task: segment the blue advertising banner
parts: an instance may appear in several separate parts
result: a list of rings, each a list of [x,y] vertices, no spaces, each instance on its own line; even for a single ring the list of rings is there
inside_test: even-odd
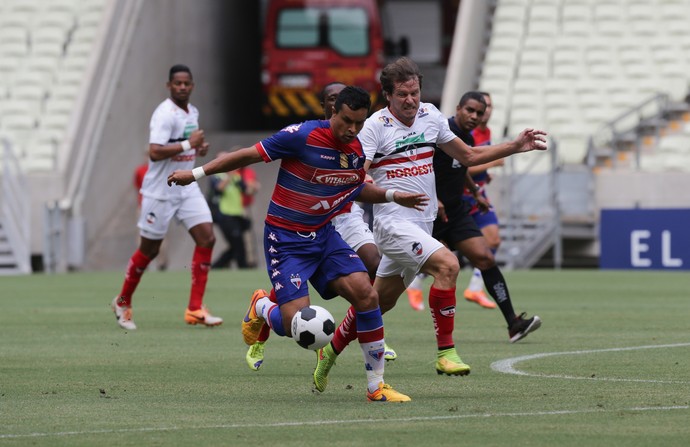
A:
[[[647,269],[690,270],[690,209],[633,209],[621,210],[603,209],[600,218],[600,269]]]

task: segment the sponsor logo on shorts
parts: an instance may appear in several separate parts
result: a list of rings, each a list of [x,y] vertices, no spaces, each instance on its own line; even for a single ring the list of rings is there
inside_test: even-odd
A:
[[[279,260],[274,258],[272,258],[270,262],[270,265],[273,266],[279,263]]]
[[[275,277],[280,275],[282,273],[277,269],[273,269],[271,274],[271,278],[275,278]]]
[[[276,234],[272,232],[270,232],[268,236],[268,238],[269,240],[277,242],[278,240]]]
[[[285,287],[279,282],[274,282],[273,285],[273,287],[276,292],[280,290]]]
[[[278,253],[277,249],[276,249],[271,245],[268,250],[268,252],[273,254]]]

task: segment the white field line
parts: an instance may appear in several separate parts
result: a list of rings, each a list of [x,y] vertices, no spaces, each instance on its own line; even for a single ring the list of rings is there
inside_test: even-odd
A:
[[[491,368],[495,371],[503,373],[510,374],[544,378],[551,378],[581,380],[594,380],[605,381],[628,382],[660,383],[679,384],[686,384],[690,382],[686,381],[660,380],[652,380],[619,378],[591,377],[536,373],[526,372],[518,369],[514,366],[520,362],[554,356],[571,355],[580,355],[607,352],[617,352],[650,349],[660,349],[667,348],[686,347],[690,346],[690,343],[679,343],[677,344],[653,345],[631,347],[602,349],[592,350],[573,351],[544,353],[528,355],[501,360],[492,363]]]
[[[10,439],[75,436],[84,435],[140,433],[218,429],[274,428],[358,424],[383,424],[396,423],[470,419],[475,418],[525,417],[586,414],[595,413],[606,413],[626,411],[631,412],[689,410],[690,406],[686,405],[679,406],[634,407],[610,409],[560,410],[550,411],[470,414],[463,415],[425,416],[401,418],[375,418],[344,420],[300,421],[289,422],[263,423],[229,424],[184,427],[180,426],[101,430],[72,431],[45,433],[38,432],[23,434],[0,434],[0,439]]]

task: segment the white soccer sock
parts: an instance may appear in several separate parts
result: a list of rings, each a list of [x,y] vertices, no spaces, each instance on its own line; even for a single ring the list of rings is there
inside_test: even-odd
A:
[[[255,305],[255,309],[258,315],[262,317],[265,321],[269,321],[269,317],[268,314],[274,304],[268,297],[264,297],[257,300]]]
[[[378,389],[379,383],[383,382],[384,368],[385,361],[384,356],[384,339],[378,341],[361,343],[360,344],[364,358],[366,374],[367,374],[368,388],[369,392],[373,392]]]
[[[484,290],[484,284],[481,272],[478,268],[474,268],[472,274],[468,287],[469,291],[478,292]]]
[[[415,277],[413,281],[409,286],[408,288],[420,290],[423,288],[423,283],[427,276],[427,275],[423,273],[418,273]]]

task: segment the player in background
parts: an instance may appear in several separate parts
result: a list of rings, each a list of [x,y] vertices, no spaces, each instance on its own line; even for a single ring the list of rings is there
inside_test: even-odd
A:
[[[138,225],[140,229],[140,244],[128,262],[121,291],[113,300],[111,305],[119,326],[128,330],[135,330],[136,326],[132,319],[132,297],[147,266],[156,257],[173,217],[183,223],[196,244],[191,263],[191,288],[188,307],[183,315],[187,324],[213,326],[221,325],[224,320],[211,314],[202,303],[211,262],[212,251],[215,241],[210,210],[197,184],[190,188],[170,187],[166,184],[167,177],[176,169],[192,169],[197,156],[206,156],[209,144],[204,141],[204,133],[198,125],[199,112],[189,101],[194,85],[192,74],[188,66],[175,64],[169,71],[167,87],[171,95],[155,109],[150,121],[149,156],[149,166],[144,178],[141,192],[143,197]]]
[[[492,180],[488,170],[492,168],[503,166],[504,160],[500,159],[489,163],[468,168],[468,172],[472,179],[472,184],[477,185],[482,198],[490,205],[488,211],[484,212],[480,210],[474,194],[466,187],[463,193],[463,200],[467,201],[471,207],[470,214],[480,229],[493,254],[497,252],[501,242],[500,238],[498,217],[486,194],[486,185]],[[488,299],[484,291],[484,282],[481,271],[474,265],[473,270],[468,286],[464,292],[465,299],[476,303],[483,307],[490,308],[495,308],[496,304]],[[486,109],[477,126],[472,132],[476,146],[491,145],[491,131],[488,125],[492,112],[492,100],[488,92],[480,92],[486,103]]]
[[[404,56],[385,67],[380,77],[382,88],[388,107],[375,112],[366,122],[359,136],[367,160],[366,166],[376,185],[391,190],[413,192],[422,191],[430,197],[437,197],[433,161],[435,146],[465,166],[481,164],[516,153],[546,149],[544,131],[527,129],[520,133],[515,140],[477,150],[468,146],[449,129],[447,118],[432,104],[420,102],[422,75],[414,62]],[[456,350],[453,336],[456,299],[456,286],[459,264],[457,257],[439,241],[432,237],[432,226],[437,214],[437,203],[432,200],[429,206],[422,210],[392,207],[385,203],[374,205],[374,238],[383,255],[378,269],[374,287],[378,291],[382,313],[392,309],[407,286],[420,270],[434,278],[429,297],[429,305],[435,330],[437,349],[435,366],[438,374],[469,375],[470,367],[462,361]],[[314,372],[314,384],[319,392],[327,387],[328,374],[338,355],[354,338],[358,323],[349,312],[338,327],[331,343],[318,351],[318,362]]]
[[[541,319],[537,316],[526,318],[524,313],[518,316],[514,311],[508,286],[499,268],[496,264],[494,254],[470,213],[470,204],[457,192],[467,189],[473,194],[473,201],[479,213],[488,211],[488,202],[481,196],[480,187],[474,184],[468,176],[468,168],[455,160],[442,151],[436,151],[434,155],[434,170],[436,174],[436,187],[440,209],[443,203],[443,212],[439,211],[439,216],[434,223],[433,236],[466,257],[472,265],[478,268],[490,294],[499,307],[508,326],[509,339],[511,343],[518,341],[541,326]],[[456,115],[448,119],[450,130],[469,146],[475,146],[475,142],[471,133],[485,112],[486,104],[483,95],[479,92],[470,91],[462,96],[456,108]]]
[[[467,185],[477,185],[483,202],[489,205],[487,210],[482,209],[482,204],[472,191],[466,186],[463,192],[463,199],[469,203],[471,208],[470,213],[482,232],[494,255],[500,244],[500,239],[497,215],[486,194],[485,186],[492,179],[487,170],[494,167],[503,166],[504,160],[500,159],[484,164],[467,168],[472,181]],[[488,299],[484,291],[484,283],[480,269],[473,265],[473,269],[468,286],[464,292],[464,298],[485,308],[492,309],[496,308],[496,303]],[[486,109],[477,126],[472,132],[475,143],[473,146],[491,145],[491,131],[488,124],[492,111],[492,101],[489,93],[481,92],[486,102]],[[406,291],[410,305],[414,310],[422,310],[424,306],[423,284],[427,275],[420,273],[415,278]]]
[[[272,297],[262,290],[255,291],[242,324],[244,342],[250,346],[255,343],[265,322],[279,336],[289,336],[291,321],[297,311],[310,304],[308,281],[325,300],[340,295],[353,305],[358,328],[357,335],[363,355],[367,380],[367,399],[371,401],[399,402],[410,401],[409,397],[396,391],[384,382],[384,329],[376,291],[372,287],[366,268],[359,257],[334,229],[331,220],[337,214],[348,211],[352,200],[357,199],[374,203],[392,202],[415,209],[424,209],[429,199],[425,194],[393,192],[365,182],[364,153],[357,137],[369,112],[370,102],[369,94],[361,88],[347,87],[339,93],[330,121],[314,120],[290,126],[252,146],[227,154],[191,171],[176,171],[168,177],[168,184],[186,185],[207,175],[228,171],[261,161],[268,162],[281,159],[281,166],[266,217],[264,232],[264,249],[267,272],[273,286]]]
[[[350,212],[337,215],[332,220],[336,230],[344,240],[358,255],[366,267],[371,280],[373,283],[381,257],[375,244],[373,234],[364,220],[362,208],[353,201]],[[250,369],[257,371],[262,365],[265,354],[265,343],[269,337],[270,331],[269,325],[264,325],[261,330],[256,343],[252,344],[247,351],[245,358]],[[320,94],[320,102],[324,112],[325,119],[329,121],[334,111],[335,103],[339,93],[347,86],[342,82],[333,82],[326,85]],[[397,359],[397,353],[386,344],[385,347],[384,358],[388,361]],[[268,293],[273,294],[273,289]]]

